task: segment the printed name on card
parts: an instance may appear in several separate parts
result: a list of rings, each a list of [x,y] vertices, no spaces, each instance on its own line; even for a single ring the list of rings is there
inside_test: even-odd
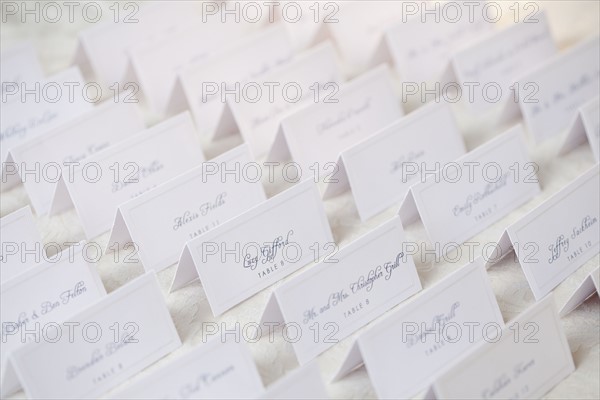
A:
[[[43,242],[34,220],[30,207],[26,206],[0,219],[0,229],[2,233],[0,242],[1,248],[0,261],[0,283],[3,283],[16,276],[26,271],[40,262],[43,249],[42,246]]]
[[[246,145],[242,145],[181,175],[137,197],[119,205],[109,241],[107,251],[115,251],[121,248],[126,249],[135,244],[136,252],[145,269],[159,271],[178,261],[186,242],[204,234],[213,228],[267,200],[260,179],[245,179],[240,175],[232,174],[228,171],[242,171],[254,161]],[[149,220],[148,215],[154,216]]]

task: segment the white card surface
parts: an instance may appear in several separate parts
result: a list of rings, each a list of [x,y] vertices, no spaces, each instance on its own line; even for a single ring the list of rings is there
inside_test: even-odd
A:
[[[0,283],[3,283],[34,266],[42,260],[43,243],[32,214],[30,207],[26,206],[0,219],[1,240],[0,241],[1,248],[0,255]]]
[[[552,295],[533,305],[512,322],[508,323],[497,342],[485,341],[461,358],[446,372],[437,379],[433,387],[436,398],[489,399],[520,398],[540,398],[575,369],[570,349],[557,313]]]
[[[292,159],[300,165],[303,171],[315,170],[324,175],[333,169],[329,168],[335,163],[341,151],[374,134],[403,115],[403,111],[394,90],[394,86],[389,68],[382,65],[358,77],[344,85],[334,96],[337,102],[326,102],[311,104],[284,119],[269,155],[269,159],[276,160],[286,159],[290,154]]]
[[[600,232],[598,223],[600,216],[600,183],[598,166],[596,165],[574,181],[524,216],[518,221],[508,227],[498,243],[501,255],[505,255],[513,248],[536,299],[542,298],[598,252],[600,248]]]
[[[201,145],[189,113],[184,113],[169,119],[155,126],[137,134],[85,159],[71,171],[65,169],[55,189],[50,215],[54,215],[74,206],[77,212],[87,238],[92,238],[110,229],[112,221],[119,205],[183,173],[204,161]]]
[[[261,323],[280,322],[278,317],[282,316],[285,323],[300,326],[303,332],[317,331],[322,340],[315,340],[313,334],[304,334],[296,341],[292,345],[300,364],[306,364],[321,353],[406,299],[421,290],[421,285],[412,256],[403,253],[406,239],[399,217],[396,217],[356,240],[330,257],[275,289],[273,294],[261,319]]]
[[[495,105],[509,101],[514,102],[514,90],[510,87],[517,79],[537,65],[551,58],[557,50],[552,38],[545,12],[540,11],[532,18],[517,24],[513,24],[496,33],[490,35],[478,42],[456,52],[451,59],[454,73],[463,90],[463,98],[467,100],[469,109],[474,113],[484,112],[491,109]],[[473,94],[472,99],[468,94],[472,90]]]
[[[85,99],[83,95],[85,82],[79,70],[74,67],[58,73],[50,77],[33,82],[29,82],[22,87],[10,87],[10,93],[15,93],[7,96],[8,103],[3,103],[3,116],[0,125],[0,138],[1,150],[0,161],[5,161],[10,149],[31,139],[41,135],[73,119],[84,112],[94,108],[91,102]],[[36,83],[39,84],[39,90],[36,90]]]
[[[114,243],[121,247],[131,242],[135,243],[140,260],[146,270],[161,270],[177,262],[185,243],[207,232],[211,229],[263,202],[266,198],[261,182],[242,179],[233,174],[223,175],[224,171],[241,170],[254,161],[246,145],[242,145],[171,180],[146,193],[124,203],[119,206],[109,241],[109,248],[115,249]]]
[[[435,174],[428,173],[423,180],[412,186],[403,202],[399,212],[405,225],[420,216],[430,239],[439,255],[450,250],[449,246],[463,243],[539,193],[540,189],[536,174],[537,167],[530,162],[523,139],[524,134],[521,126],[517,125],[444,167]]]
[[[2,87],[0,93],[5,94],[5,86],[14,83],[20,84],[23,83],[30,83],[43,80],[44,74],[41,65],[37,56],[36,50],[32,42],[27,41],[16,44],[1,52],[0,60],[0,79]]]
[[[223,115],[216,132],[216,136],[224,136],[227,132],[226,126],[232,125],[226,119],[232,116],[239,131],[255,156],[260,157],[265,155],[274,141],[282,120],[288,115],[292,115],[302,107],[336,98],[336,91],[344,80],[338,65],[337,55],[331,43],[327,42],[313,48],[300,55],[285,65],[262,77],[260,81],[260,97],[255,101],[256,89],[249,89],[246,95],[237,100],[229,96],[227,102],[228,112]],[[271,97],[267,84],[275,87]]]
[[[335,378],[343,376],[359,365],[364,362],[371,381],[379,398],[411,398],[431,384],[434,375],[447,365],[451,363],[467,349],[485,338],[487,326],[492,332],[503,327],[503,320],[485,268],[480,258],[449,275],[438,283],[407,302],[384,319],[360,335],[354,344]]]
[[[600,268],[597,268],[589,274],[574,292],[560,311],[560,317],[566,315],[575,309],[586,300],[595,294],[600,296]]]
[[[258,292],[326,254],[332,250],[333,239],[327,218],[316,186],[312,181],[306,180],[264,202],[241,215],[215,228],[203,235],[187,243],[179,262],[171,290],[179,288],[199,276],[204,289],[213,314],[217,316]],[[320,256],[315,256],[318,247]]]
[[[68,318],[86,308],[105,295],[105,290],[95,267],[88,264],[83,254],[84,243],[80,242],[72,247],[66,249],[54,256],[8,281],[2,283],[1,290],[2,344],[1,360],[2,370],[2,396],[4,397],[18,389],[21,378],[17,379],[10,356],[27,342],[36,340],[40,342],[55,337],[55,325],[60,324]],[[48,366],[45,362],[40,362],[40,368]],[[37,334],[26,334],[26,332],[37,332]]]
[[[11,358],[28,398],[96,398],[137,373],[179,347],[181,343],[154,273],[149,273],[123,286],[81,312],[67,319],[73,326],[73,341],[69,340],[68,328],[63,324],[62,336],[55,342],[42,341],[38,343],[29,343],[12,354]],[[90,329],[86,340],[83,332],[86,325],[95,327]]]
[[[34,210],[38,215],[45,214],[49,211],[55,186],[61,175],[62,168],[77,162],[82,163],[85,158],[106,148],[142,130],[144,126],[141,113],[135,104],[117,103],[107,102],[48,132],[11,149],[9,154],[10,160],[14,162],[22,180]],[[37,171],[37,175],[20,173],[20,171]]]
[[[198,346],[159,370],[136,383],[117,393],[113,398],[120,399],[218,399],[253,398],[260,395],[264,391],[261,379],[251,354],[244,342],[221,342],[221,338],[216,338],[206,343]]]
[[[590,146],[596,162],[600,162],[600,97],[596,97],[595,99],[588,102],[580,108],[575,119],[568,132],[562,147],[559,154],[564,154],[570,151],[579,145],[587,141]]]
[[[223,85],[229,90],[235,90],[237,82],[242,87],[250,82],[254,83],[262,77],[290,60],[293,55],[290,39],[283,26],[276,26],[259,32],[216,53],[204,62],[189,68],[180,73],[170,99],[168,109],[168,113],[177,113],[189,108],[193,116],[201,136],[212,136],[215,132],[226,106],[223,100]]]
[[[261,397],[263,399],[325,399],[330,398],[323,382],[317,362],[312,362],[296,369],[274,383],[267,390]]]
[[[577,45],[520,78],[517,83],[519,90],[519,104],[524,119],[535,140],[540,142],[561,133],[569,127],[579,108],[587,102],[598,96],[600,76],[600,36],[596,36]]]
[[[360,218],[364,221],[402,200],[415,180],[421,167],[431,170],[437,165],[441,166],[465,154],[466,150],[456,122],[448,105],[439,103],[431,103],[394,122],[370,137],[343,151],[338,161],[337,173],[332,176],[328,185],[323,198],[328,198],[350,187]]]

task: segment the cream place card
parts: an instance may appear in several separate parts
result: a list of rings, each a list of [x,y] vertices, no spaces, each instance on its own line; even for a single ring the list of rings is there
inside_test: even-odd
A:
[[[537,142],[553,137],[567,129],[581,106],[598,96],[600,83],[600,36],[596,36],[580,44],[551,60],[520,78],[515,84],[519,91],[519,103],[521,112],[529,130]]]
[[[501,218],[539,193],[540,189],[536,174],[537,166],[530,161],[524,143],[522,126],[518,125],[454,161],[448,163],[434,173],[430,171],[419,175],[420,181],[411,186],[401,206],[399,213],[405,225],[416,220],[420,217],[431,241],[435,246],[437,254],[444,254],[452,248],[477,234]]]
[[[27,270],[42,261],[43,242],[34,220],[30,207],[26,206],[0,219],[0,229],[2,233],[0,243],[1,247],[0,254],[0,283],[3,283]]]
[[[341,87],[333,96],[336,101],[325,101],[309,105],[294,113],[283,120],[267,159],[278,161],[291,158],[301,166],[302,171],[317,171],[324,176],[335,172],[335,164],[340,152],[373,134],[403,116],[403,111],[395,92],[390,70],[385,64],[363,74]]]
[[[497,244],[496,258],[488,260],[488,265],[494,264],[513,249],[523,270],[536,299],[542,298],[576,270],[585,262],[598,253],[600,246],[600,237],[598,221],[600,217],[600,183],[598,164],[531,211],[515,223],[507,227]]]
[[[559,154],[564,154],[572,150],[579,145],[586,141],[589,143],[596,162],[600,162],[600,97],[596,97],[595,99],[588,102],[580,108],[574,121],[569,129]]]
[[[600,296],[600,268],[597,268],[588,275],[571,296],[560,312],[561,317],[566,315],[575,309],[586,300],[595,294]]]
[[[477,259],[447,276],[440,282],[428,289],[358,336],[337,373],[334,379],[338,379],[364,363],[378,398],[411,398],[431,384],[433,377],[446,365],[451,363],[475,343],[487,339],[490,331],[492,335],[503,327],[503,320],[482,259]]]
[[[200,8],[194,2],[182,1],[169,1],[168,5],[161,2],[145,4],[141,9],[137,3],[118,3],[102,9],[108,20],[103,22],[95,21],[90,27],[79,32],[78,41],[74,63],[80,67],[86,76],[93,77],[104,86],[114,90],[127,89],[123,86],[131,82],[124,82],[128,65],[127,50],[131,47],[157,36],[163,36],[193,24],[201,21]],[[95,11],[94,7],[90,7],[90,16]]]
[[[421,284],[412,257],[403,251],[407,241],[399,218],[396,217],[353,242],[330,257],[275,289],[269,300],[261,319],[261,324],[280,322],[301,327],[301,331],[313,332],[302,336],[291,344],[301,365],[305,364],[329,348],[393,307],[421,290]],[[315,340],[315,337],[323,337],[323,340]]]
[[[545,12],[539,11],[534,17],[516,24],[512,24],[500,31],[487,36],[481,40],[454,53],[451,60],[452,70],[462,89],[462,98],[471,112],[478,113],[490,110],[494,105],[515,101],[514,97],[515,91],[514,82],[533,67],[551,58],[557,50],[552,38]]]
[[[36,92],[35,83],[31,82],[22,86],[7,85],[3,94],[8,98],[9,102],[3,104],[3,116],[0,125],[0,140],[1,150],[0,161],[5,161],[10,149],[31,139],[51,130],[93,108],[91,100],[84,97],[84,87],[85,83],[78,68],[70,68],[36,83],[40,86]],[[14,179],[9,182],[3,182],[3,189],[7,189],[18,182],[18,179]]]
[[[189,109],[193,116],[201,136],[211,137],[215,132],[226,106],[226,102],[223,97],[235,97],[234,92],[245,86],[254,85],[258,79],[280,66],[288,62],[293,56],[290,38],[283,26],[279,25],[261,31],[220,51],[201,64],[193,66],[179,73],[174,89],[171,95],[167,112],[171,114],[178,113]]]
[[[14,164],[15,169],[10,171],[14,175],[18,174],[26,190],[34,210],[38,215],[45,214],[49,211],[55,187],[61,176],[61,172],[64,167],[70,168],[83,163],[85,158],[106,148],[136,133],[144,128],[142,114],[135,104],[107,102],[46,133],[13,148],[9,152],[9,161]],[[94,170],[93,165],[90,169],[90,175]]]
[[[186,242],[200,236],[222,223],[267,200],[260,180],[243,179],[241,172],[254,161],[246,145],[242,145],[175,178],[146,193],[119,205],[109,241],[107,251],[111,251],[125,247],[129,243],[135,243],[136,252],[145,269],[159,271],[177,262]],[[236,170],[240,171],[238,175],[227,172]]]
[[[375,134],[349,148],[342,151],[335,168],[337,172],[332,175],[323,195],[326,200],[350,188],[360,217],[364,221],[402,200],[411,185],[415,183],[421,169],[433,170],[465,154],[466,150],[456,122],[448,105],[441,103],[432,102],[387,126]]]
[[[253,398],[260,395],[264,391],[261,379],[251,354],[244,342],[222,342],[220,337],[199,346],[160,369],[121,391],[117,392],[114,399],[218,399]]]
[[[416,83],[437,81],[441,79],[450,65],[450,60],[453,52],[487,34],[493,31],[494,24],[485,20],[482,12],[470,12],[469,7],[480,11],[484,2],[474,3],[455,2],[447,8],[453,8],[452,12],[455,17],[447,17],[437,18],[432,14],[424,16],[418,14],[404,17],[402,22],[398,22],[385,29],[383,37],[374,55],[374,65],[384,62],[393,64],[403,82],[409,82]],[[425,7],[425,3],[420,3]]]
[[[260,398],[263,399],[296,399],[300,398],[305,399],[325,399],[330,398],[323,382],[317,362],[315,361],[302,366],[291,372],[270,386]]]
[[[9,97],[7,91],[10,92],[15,85],[20,86],[22,84],[30,84],[44,80],[44,73],[36,53],[36,50],[32,42],[24,41],[10,47],[0,53],[0,75],[2,102],[4,108],[6,104],[19,99],[14,96]]]
[[[449,369],[437,378],[432,388],[436,399],[452,398],[473,399],[540,398],[575,370],[573,359],[567,340],[557,313],[552,295],[533,305],[512,322],[508,324],[496,339],[482,342],[474,349],[458,359]]]
[[[260,82],[245,83],[237,100],[234,95],[227,98],[227,109],[222,114],[213,138],[221,137],[239,131],[255,156],[260,158],[268,151],[274,140],[282,120],[288,115],[292,114],[303,106],[318,102],[334,101],[338,89],[343,79],[338,64],[337,56],[331,43],[326,42],[307,51],[286,64],[266,75],[261,77]]]
[[[188,242],[181,256],[171,289],[172,291],[199,277],[212,311],[216,317],[262,290],[306,265],[332,253],[335,247],[327,218],[316,186],[311,180],[305,180],[237,217],[224,223],[201,236]]]
[[[97,398],[179,347],[181,343],[154,273],[149,273],[123,286],[70,318],[57,328],[60,336],[37,343],[30,343],[13,352],[11,359],[27,396],[31,398]]]
[[[24,384],[22,377],[15,374],[14,363],[9,357],[26,343],[31,341],[36,342],[51,341],[56,338],[57,330],[66,319],[86,308],[107,294],[94,266],[88,264],[85,255],[86,243],[80,242],[22,273],[1,285],[2,350],[1,354],[2,376],[2,398],[20,389],[19,381]],[[38,363],[39,367],[47,368],[52,359]],[[57,355],[58,360],[64,355]]]
[[[183,173],[204,161],[201,145],[189,113],[184,113],[169,119],[151,128],[137,134],[87,158],[71,170],[65,169],[55,189],[50,215],[54,215],[71,208],[75,207],[87,238],[92,238],[110,229],[111,224],[119,205]]]

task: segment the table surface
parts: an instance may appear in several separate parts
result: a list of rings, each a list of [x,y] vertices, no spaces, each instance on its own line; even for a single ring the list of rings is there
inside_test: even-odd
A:
[[[113,394],[130,383],[136,382],[202,343],[202,323],[215,321],[231,327],[237,322],[243,323],[257,321],[273,287],[265,290],[216,319],[212,317],[205,295],[199,283],[194,283],[169,295],[168,289],[176,268],[172,266],[157,274],[169,309],[183,343],[182,347],[137,375],[109,394]],[[574,358],[576,370],[547,394],[546,398],[600,398],[599,324],[600,308],[598,297],[594,297],[561,320]],[[539,176],[542,193],[485,230],[470,241],[484,243],[496,241],[506,226],[518,219],[594,165],[594,158],[588,145],[581,146],[565,156],[557,156],[564,134],[536,146],[528,142],[531,159],[540,165]],[[46,74],[57,72],[69,65],[74,55],[78,32],[86,27],[86,23],[32,24],[2,23],[1,49],[23,40],[33,40]],[[554,39],[562,49],[598,32],[600,14],[598,1],[543,1],[541,7],[547,11]],[[521,268],[511,257],[507,257],[488,271],[505,322],[511,320],[535,301]],[[335,240],[341,247],[395,215],[397,205],[366,222],[360,222],[350,192],[324,202]],[[280,338],[271,343],[265,338],[249,346],[266,387],[298,366],[289,343]],[[74,210],[54,217],[35,217],[44,242],[71,242],[85,239]],[[456,115],[468,149],[472,149],[489,140],[513,124],[490,123],[490,117],[475,119],[456,109]],[[375,393],[364,368],[360,368],[338,382],[326,384],[329,396],[339,398],[374,398]],[[115,264],[109,256],[100,259],[98,270],[108,293],[144,273],[140,264]],[[415,261],[424,290],[468,261],[464,251],[460,262],[423,263],[415,256]],[[318,363],[326,383],[339,365],[359,331],[319,356]],[[555,289],[555,300],[560,308],[577,286],[600,262],[598,254]],[[27,194],[21,186],[0,195],[0,215],[4,216],[28,204]],[[211,158],[242,142],[238,135],[215,143],[203,142],[206,157]],[[424,226],[418,222],[404,228],[410,241],[427,242]],[[269,197],[289,187],[284,182],[263,183]],[[109,240],[107,233],[93,240],[103,245]],[[156,123],[156,117],[147,113],[149,125]],[[23,398],[25,393],[21,392],[12,397]],[[503,4],[506,8],[512,1]]]

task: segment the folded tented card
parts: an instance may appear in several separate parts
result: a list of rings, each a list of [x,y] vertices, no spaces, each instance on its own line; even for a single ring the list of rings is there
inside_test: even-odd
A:
[[[2,373],[2,398],[19,388],[19,381],[9,357],[15,351],[29,341],[39,342],[56,338],[56,328],[68,318],[84,309],[105,295],[105,290],[94,266],[89,265],[86,260],[84,250],[88,244],[80,242],[6,282],[2,282],[1,291],[2,347],[1,357]],[[40,366],[48,367],[50,359],[45,362],[40,362]]]
[[[216,399],[253,398],[260,395],[264,391],[261,379],[251,354],[244,342],[228,341],[222,343],[220,337],[213,339],[191,351],[150,375],[115,395],[114,399]]]
[[[199,277],[214,316],[219,315],[260,291],[308,264],[332,253],[335,247],[327,218],[316,185],[310,180],[305,180],[233,219],[188,242],[181,256],[171,290],[174,290]]]
[[[571,296],[560,312],[561,317],[562,316],[566,315],[575,309],[587,299],[595,294],[600,296],[600,268],[597,268],[589,274]]]
[[[560,151],[560,155],[566,153],[586,141],[589,143],[596,162],[600,162],[600,97],[596,97],[595,99],[590,101],[581,107],[578,112],[575,121],[568,132],[563,145]]]
[[[278,67],[289,61],[293,56],[290,39],[283,26],[276,26],[259,32],[213,55],[205,62],[195,65],[180,73],[170,98],[167,112],[171,114],[176,113],[189,109],[193,116],[201,136],[212,136],[215,132],[221,116],[225,110],[226,103],[223,98],[227,96],[235,97],[235,91],[255,84],[258,79]]]
[[[395,217],[337,252],[332,256],[280,286],[273,292],[261,319],[261,324],[282,322],[299,326],[304,330],[313,332],[325,340],[316,340],[313,334],[305,334],[291,344],[301,365],[306,363],[399,303],[421,290],[421,285],[412,256],[405,253],[404,248],[407,241],[399,218]],[[308,300],[307,293],[311,294]]]
[[[151,128],[141,132],[85,159],[82,163],[71,170],[65,169],[57,184],[50,212],[51,216],[74,206],[77,212],[87,238],[92,238],[110,229],[112,221],[119,205],[179,175],[204,161],[201,145],[189,113],[184,113],[169,119]]]
[[[466,94],[460,98],[467,100],[469,109],[474,113],[487,111],[495,105],[510,101],[514,102],[514,88],[513,83],[537,64],[541,63],[552,57],[557,51],[551,35],[545,12],[541,11],[532,19],[508,26],[501,31],[487,36],[478,42],[456,52],[452,58],[452,71]]]
[[[91,110],[93,106],[90,100],[85,98],[83,94],[84,81],[78,68],[71,68],[36,83],[42,88],[37,94],[34,84],[21,86],[13,85],[6,85],[3,89],[3,93],[9,102],[3,105],[3,116],[0,125],[1,132],[0,136],[1,150],[0,161],[5,161],[10,149],[33,138],[51,130],[87,111]],[[18,183],[18,179],[12,181]]]
[[[274,140],[283,119],[305,105],[315,102],[324,102],[335,98],[337,89],[343,80],[335,51],[331,43],[327,42],[305,52],[284,65],[261,78],[259,83],[248,83],[244,88],[239,100],[232,96],[227,96],[227,108],[221,117],[214,137],[221,137],[233,132],[239,131],[255,156],[260,158],[268,151]],[[274,89],[268,89],[270,84]]]
[[[448,163],[434,173],[428,171],[420,174],[421,180],[412,186],[402,204],[399,212],[405,225],[415,220],[420,216],[431,242],[435,244],[437,254],[447,253],[451,247],[464,242],[536,195],[540,190],[536,173],[536,165],[530,161],[524,143],[522,126],[517,125],[456,160]]]
[[[576,270],[585,262],[598,253],[600,246],[600,232],[598,222],[600,215],[600,184],[598,164],[506,229],[498,243],[494,258],[487,261],[490,265],[514,250],[536,299],[542,298]]]
[[[318,171],[324,176],[332,171],[340,152],[382,129],[403,115],[403,111],[394,89],[391,73],[387,65],[382,65],[361,75],[343,86],[332,96],[337,101],[324,101],[309,105],[294,113],[283,120],[268,158],[277,161],[291,158],[300,165],[303,171]]]
[[[3,283],[12,278],[24,272],[42,261],[42,239],[35,222],[30,207],[26,206],[0,219],[0,229],[2,233],[0,241],[1,245],[0,256],[0,283]]]
[[[418,15],[413,15],[385,29],[384,35],[375,53],[373,63],[392,61],[403,82],[423,82],[440,80],[449,66],[452,52],[486,34],[492,31],[494,24],[490,21],[485,20],[482,13],[477,12],[469,14],[469,7],[482,7],[475,3],[453,2],[456,14],[456,19],[425,17]]]
[[[482,342],[452,365],[450,369],[437,378],[432,388],[436,399],[454,398],[473,399],[540,398],[558,383],[572,373],[575,368],[569,345],[558,316],[552,294],[545,299],[533,305],[512,322],[507,323],[505,329],[498,333],[501,335]]]
[[[260,398],[263,399],[325,399],[330,398],[323,382],[317,362],[315,361],[300,367],[288,374],[270,386]]]
[[[0,70],[1,92],[4,97],[5,90],[5,86],[15,83],[19,85],[23,83],[30,83],[43,80],[44,74],[36,53],[36,50],[32,42],[26,41],[2,50],[0,58]],[[2,98],[3,105],[10,101],[8,98],[6,103],[3,96]]]
[[[118,21],[111,20],[93,23],[92,26],[79,33],[78,42],[74,63],[80,66],[85,75],[96,80],[105,87],[109,87],[123,89],[125,84],[131,82],[124,82],[128,65],[127,54],[127,49],[146,40],[151,40],[155,35],[162,36],[201,20],[200,12],[194,2],[182,1],[169,1],[169,5],[161,2],[147,5],[140,9],[138,4],[130,3],[124,3],[120,6],[116,4],[106,8],[104,13],[112,14]]]
[[[504,322],[482,260],[477,259],[448,276],[436,285],[425,291],[361,334],[351,348],[335,378],[342,377],[364,362],[371,381],[379,398],[411,398],[431,384],[433,376],[445,366],[452,362],[473,344],[486,338],[488,330],[492,333],[502,329]]]
[[[177,262],[185,243],[266,200],[263,188],[260,180],[241,179],[241,174],[224,173],[228,171],[242,171],[254,162],[246,145],[242,145],[175,178],[142,195],[120,205],[112,230],[108,245],[108,250],[124,247],[129,243],[134,243],[141,262],[146,270],[161,270]],[[148,215],[154,216],[149,220]]]
[[[72,317],[56,328],[57,335],[48,340],[28,344],[13,352],[11,359],[28,398],[96,398],[129,378],[179,347],[181,343],[154,273],[148,273],[121,287]]]
[[[537,142],[553,137],[567,129],[575,116],[579,107],[598,96],[600,84],[600,36],[596,36],[577,45],[522,77],[515,84],[519,91],[519,103],[522,115],[530,131]]]
[[[15,168],[10,171],[7,164],[6,173],[18,174],[26,190],[34,210],[38,214],[45,214],[49,211],[55,187],[61,176],[62,168],[71,168],[85,163],[85,158],[114,144],[143,129],[144,125],[141,113],[136,104],[118,103],[107,102],[46,133],[13,148],[9,152],[9,159],[13,164]],[[93,164],[88,164],[91,178],[95,178]]]
[[[325,200],[350,188],[360,217],[364,221],[403,199],[411,184],[415,183],[421,169],[432,170],[465,154],[466,149],[449,105],[433,102],[406,116],[399,119],[375,134],[342,152],[337,163],[336,173],[330,178],[324,194]]]

